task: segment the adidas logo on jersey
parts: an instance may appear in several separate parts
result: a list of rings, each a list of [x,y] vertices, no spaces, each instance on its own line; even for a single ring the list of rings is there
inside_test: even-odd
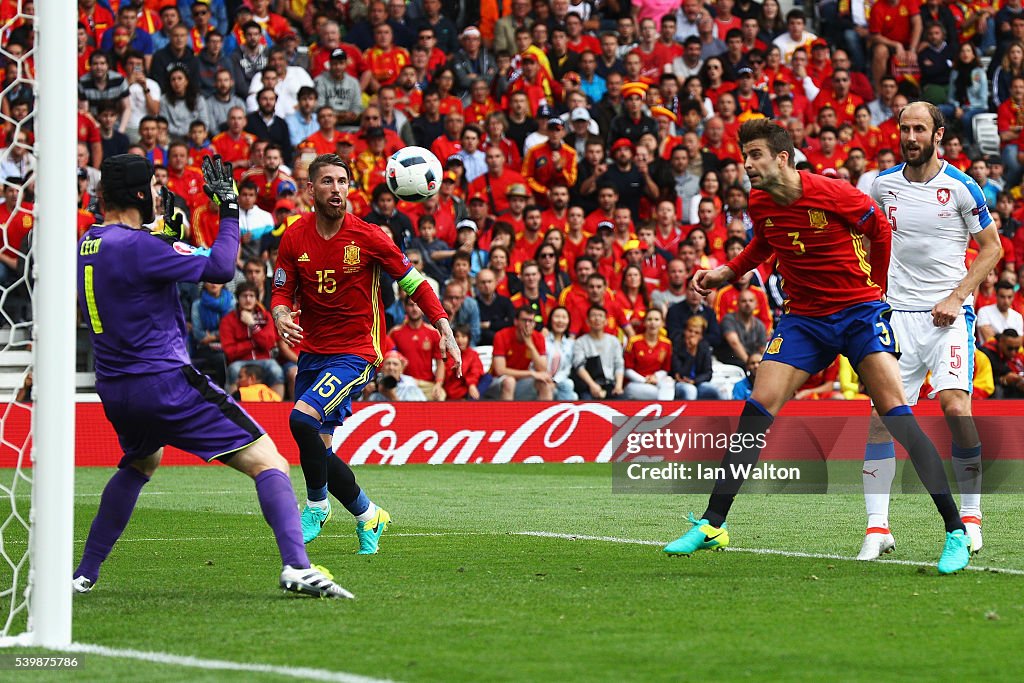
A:
[[[304,252],[297,260],[299,262],[309,262],[310,260],[308,253]]]
[[[766,228],[770,227],[774,227],[774,223],[771,218],[767,218],[764,224]]]

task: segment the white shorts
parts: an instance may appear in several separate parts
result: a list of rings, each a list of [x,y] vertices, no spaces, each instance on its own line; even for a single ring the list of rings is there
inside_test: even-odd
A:
[[[973,390],[975,339],[975,315],[972,307],[964,307],[964,311],[950,327],[935,327],[931,311],[893,311],[890,322],[896,335],[900,350],[899,367],[908,405],[916,405],[920,391],[928,372],[932,372],[930,382],[932,390],[927,396],[932,399],[940,390],[959,389],[971,394]]]

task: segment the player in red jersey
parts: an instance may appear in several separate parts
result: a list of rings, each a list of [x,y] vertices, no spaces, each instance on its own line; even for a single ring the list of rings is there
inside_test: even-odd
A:
[[[351,398],[374,376],[383,359],[385,322],[379,287],[381,271],[388,273],[420,307],[441,334],[441,354],[453,356],[455,373],[460,372],[461,356],[446,314],[434,292],[386,233],[345,210],[351,171],[341,157],[331,154],[317,156],[309,168],[308,189],[316,212],[299,218],[283,233],[275,272],[272,313],[279,336],[289,345],[299,347],[295,394],[297,399],[290,417],[290,428],[299,449],[308,498],[302,517],[304,542],[314,539],[331,515],[328,490],[356,517],[360,554],[376,554],[379,538],[390,522],[390,514],[374,505],[359,487],[349,466],[330,451],[333,431],[351,412]],[[300,312],[305,310],[304,325],[299,326]]]
[[[675,555],[728,546],[729,537],[725,519],[746,475],[757,462],[766,433],[782,406],[810,376],[829,366],[839,353],[850,359],[888,429],[906,450],[942,517],[947,532],[945,547],[938,563],[939,573],[949,574],[967,567],[971,547],[935,446],[923,432],[906,403],[897,361],[898,345],[888,319],[891,309],[880,300],[885,290],[891,242],[890,226],[874,202],[849,184],[794,170],[793,143],[790,134],[769,119],[747,121],[740,130],[740,141],[751,186],[749,211],[754,224],[754,237],[739,256],[714,270],[697,270],[691,286],[702,296],[746,273],[774,255],[790,298],[759,368],[751,397],[747,400],[731,443],[743,444],[736,452],[728,450],[721,464],[726,475],[715,482],[707,510],[699,521],[691,516],[692,528],[663,551]],[[870,262],[867,253],[865,240],[870,240]]]

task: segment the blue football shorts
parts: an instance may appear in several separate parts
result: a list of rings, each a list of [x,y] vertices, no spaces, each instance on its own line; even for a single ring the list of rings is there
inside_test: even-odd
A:
[[[856,369],[864,358],[872,353],[884,352],[899,356],[898,342],[889,320],[892,310],[888,305],[879,301],[858,304],[826,316],[815,317],[788,313],[782,316],[766,349],[762,359],[783,363],[814,374],[829,366],[839,354],[845,355]]]

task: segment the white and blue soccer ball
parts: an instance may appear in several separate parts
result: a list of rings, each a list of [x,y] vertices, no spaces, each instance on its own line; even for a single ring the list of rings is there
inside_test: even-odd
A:
[[[422,147],[412,146],[401,149],[388,159],[385,173],[387,186],[399,199],[414,202],[424,201],[436,195],[442,182],[443,168],[437,157],[430,151]]]

